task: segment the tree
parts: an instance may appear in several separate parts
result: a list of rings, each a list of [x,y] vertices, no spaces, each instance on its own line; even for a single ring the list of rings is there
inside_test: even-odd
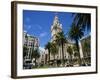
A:
[[[36,64],[36,60],[40,57],[40,53],[38,49],[33,50],[35,49],[32,50],[32,55],[31,55],[33,60],[34,57],[35,59],[35,67],[37,63]]]
[[[90,46],[91,48],[90,43],[90,42],[85,40],[83,45],[83,49],[86,55],[88,56],[90,52]]]
[[[69,35],[70,39],[74,40],[76,45],[79,57],[79,63],[81,66],[81,62],[79,49],[79,39],[82,38],[83,34],[84,35],[83,29],[81,27],[77,26],[74,24],[73,23],[69,32]]]
[[[91,47],[89,38],[88,38],[84,40],[83,44],[83,48],[84,58],[84,62],[91,62],[90,55],[91,57],[90,50],[91,52]]]
[[[74,63],[78,62],[78,55],[79,57],[78,53],[79,55],[77,48],[75,44],[74,44],[72,48],[73,50],[74,60],[73,61]]]
[[[81,26],[83,30],[84,28],[84,31],[87,27],[87,30],[91,29],[91,15],[87,13],[88,14],[79,13],[75,13],[74,16],[73,24],[76,24],[76,26]]]
[[[68,52],[70,56],[70,60],[69,61],[71,65],[72,63],[72,57],[73,51],[71,46],[68,46],[67,48],[67,52]]]
[[[50,54],[51,42],[49,42],[45,45],[45,49],[48,49],[49,59],[49,65],[50,63]]]
[[[50,48],[51,52],[51,53],[54,57],[54,61],[55,61],[55,56],[58,52],[58,49],[57,44],[52,42],[51,45],[51,50]],[[54,63],[55,63],[56,62],[54,62]]]
[[[57,32],[56,39],[57,44],[61,45],[62,49],[62,61],[63,67],[65,65],[64,58],[64,49],[63,51],[64,47],[64,43],[66,43],[66,39],[64,34],[63,31],[58,33]]]
[[[76,45],[73,45],[74,56],[77,57],[78,55],[78,51]]]

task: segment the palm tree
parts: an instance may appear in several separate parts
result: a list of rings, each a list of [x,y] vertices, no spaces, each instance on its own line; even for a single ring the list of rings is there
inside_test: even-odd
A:
[[[90,55],[91,47],[90,49],[91,45],[90,47],[90,41],[88,39],[84,41],[83,46],[83,48],[84,52],[83,50],[84,55],[85,59],[84,57],[84,62],[90,62],[91,61],[89,57],[90,57],[91,53]]]
[[[50,48],[51,52],[51,53],[54,57],[54,65],[55,63],[55,56],[58,52],[58,48],[57,44],[52,42],[51,45],[51,50]]]
[[[33,48],[32,55],[31,54],[32,58],[35,58],[35,67],[36,65],[36,61],[40,56],[39,50],[37,49],[34,50]]]
[[[84,34],[83,29],[81,27],[77,26],[74,24],[71,26],[70,32],[69,30],[69,35],[70,39],[74,40],[77,48],[77,50],[79,54],[78,53],[79,57],[79,63],[81,66],[81,62],[79,49],[79,40]]]
[[[74,46],[72,48],[74,52],[74,56],[77,57],[78,55],[78,51],[76,45],[72,45]]]
[[[73,45],[72,49],[73,49],[74,61],[73,59],[74,64],[76,62],[78,62],[78,53],[79,55],[76,45]]]
[[[66,39],[64,33],[62,32],[64,31],[60,32],[56,35],[56,40],[57,44],[61,45],[62,49],[62,61],[63,67],[65,65],[64,58],[64,52],[63,47],[64,49],[64,43],[66,43]]]
[[[88,54],[90,51],[90,42],[85,40],[83,45],[83,49],[86,55],[88,56]]]
[[[68,46],[67,49],[68,54],[69,52],[70,57],[70,61],[69,61],[71,65],[72,63],[72,57],[73,51],[71,46]]]
[[[72,47],[75,54],[74,54],[76,58],[78,56],[78,52],[77,47],[76,45],[72,45],[74,46]]]
[[[91,15],[89,14],[77,13],[75,13],[74,16],[73,24],[76,24],[77,26],[81,26],[83,30],[84,28],[84,31],[87,27],[87,30],[91,29]]]
[[[45,45],[45,49],[48,49],[49,59],[49,65],[50,63],[50,54],[51,42],[49,42]]]

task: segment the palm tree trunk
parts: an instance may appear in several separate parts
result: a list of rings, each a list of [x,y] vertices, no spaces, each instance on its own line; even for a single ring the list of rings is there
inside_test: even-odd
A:
[[[35,58],[35,68],[36,66],[36,56]]]
[[[61,42],[62,46],[62,61],[64,67],[64,55],[63,46],[63,42]]]
[[[73,63],[72,54],[71,56],[71,66],[75,65]]]
[[[49,66],[50,64],[50,49],[49,51]]]
[[[79,61],[79,65],[81,65],[81,61],[79,48],[78,40],[76,38],[76,44],[77,50],[79,54],[78,53]]]
[[[55,53],[54,55],[54,67],[55,65]]]

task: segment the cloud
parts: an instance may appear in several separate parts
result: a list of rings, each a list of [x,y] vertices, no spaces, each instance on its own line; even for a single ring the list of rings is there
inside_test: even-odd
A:
[[[45,49],[43,47],[39,47],[39,48],[41,51],[45,51]]]
[[[44,32],[39,35],[41,37],[45,37],[47,34],[47,32]]]
[[[41,26],[37,24],[24,24],[24,28],[30,30],[33,26],[34,28],[33,29],[37,28],[35,29],[37,30],[42,30],[42,26]]]
[[[36,26],[41,30],[42,28],[43,27],[37,24]]]
[[[24,29],[28,29],[27,30],[31,29],[32,25],[28,25],[24,24]]]
[[[42,30],[42,26],[41,26],[38,24],[35,24],[31,25],[39,29],[40,30]]]
[[[30,22],[30,18],[28,16],[26,19],[26,22]]]
[[[28,25],[27,28],[29,29],[33,26],[30,25]]]

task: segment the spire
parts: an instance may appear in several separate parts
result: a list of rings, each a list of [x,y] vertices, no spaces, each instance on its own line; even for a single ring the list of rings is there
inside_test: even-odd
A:
[[[58,14],[57,16],[58,13],[54,13],[55,15],[53,23],[53,25],[51,25],[51,34],[52,40],[55,40],[55,34],[57,34],[57,33],[62,31],[62,23],[61,25],[58,18]]]
[[[55,14],[53,25],[54,24],[60,23],[59,22],[59,20],[57,15],[58,13],[57,12],[53,14]]]
[[[58,16],[58,13],[57,12],[53,13],[55,14],[54,21],[53,20],[53,25],[51,27],[51,32],[56,26],[57,28],[62,30],[62,24],[60,24]]]

